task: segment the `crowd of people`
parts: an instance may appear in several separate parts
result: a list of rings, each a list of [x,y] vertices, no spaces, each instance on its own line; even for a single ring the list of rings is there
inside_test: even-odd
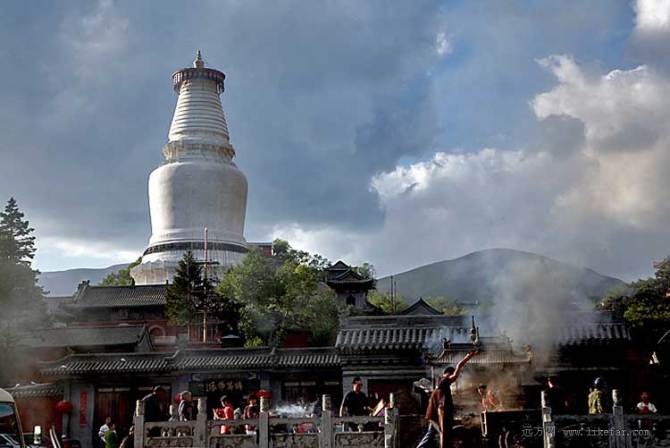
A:
[[[446,367],[430,397],[425,417],[428,423],[427,431],[416,448],[432,446],[437,442],[442,446],[448,446],[454,421],[454,404],[451,392],[451,385],[455,383],[467,362],[478,353],[474,351],[469,353],[454,367]],[[179,394],[177,412],[169,416],[165,411],[165,391],[158,385],[151,393],[143,398],[145,421],[152,422],[169,420],[190,421],[196,420],[198,411],[191,392],[185,390]],[[363,390],[364,383],[360,377],[355,377],[352,382],[351,389],[343,398],[339,410],[339,417],[383,416],[390,405],[387,400],[381,399],[372,400]],[[258,398],[254,393],[245,397],[246,405],[235,408],[230,397],[224,394],[220,400],[220,406],[212,410],[212,420],[256,420],[260,413]],[[566,414],[575,409],[572,399],[561,386],[556,376],[549,376],[543,392],[543,405],[551,408],[552,414]],[[597,377],[591,386],[586,400],[589,415],[611,413],[611,403],[604,378]],[[126,436],[122,438],[118,436],[116,426],[109,416],[97,432],[102,448],[134,448],[134,432],[132,426]],[[476,390],[481,401],[481,410],[488,412],[499,410],[501,405],[494,392],[485,384],[480,384]],[[217,425],[219,434],[256,434],[255,421],[238,425],[226,424]],[[641,415],[658,413],[658,408],[652,403],[649,392],[642,392],[634,410]],[[362,431],[369,428],[365,423],[347,422],[341,426],[343,431]],[[310,432],[310,426],[298,425],[293,432]],[[150,428],[148,436],[161,436],[160,428]]]
[[[560,386],[558,378],[554,376],[550,376],[547,380],[547,385],[544,390],[545,400],[545,405],[551,408],[552,414],[564,414],[572,411],[577,414],[579,412],[574,410],[579,407],[570,402],[569,394]],[[605,380],[601,377],[597,377],[590,388],[586,400],[586,404],[589,415],[594,415],[610,413],[612,406],[611,398],[608,392]],[[641,415],[648,414],[656,414],[658,411],[656,407],[650,400],[650,394],[646,391],[641,393],[639,402],[630,410]]]
[[[120,438],[117,432],[116,424],[112,421],[111,417],[107,417],[104,424],[99,428],[98,435],[102,447],[107,448],[134,448],[134,427],[131,426],[126,437]]]

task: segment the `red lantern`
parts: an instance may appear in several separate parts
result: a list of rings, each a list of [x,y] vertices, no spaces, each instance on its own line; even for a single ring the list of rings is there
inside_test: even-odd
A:
[[[72,403],[66,400],[61,400],[56,404],[56,408],[59,412],[64,413],[68,413],[72,411],[73,407]]]
[[[177,404],[179,404],[181,401],[181,393],[177,393],[174,398],[174,402]]]
[[[264,389],[260,389],[256,394],[259,399],[262,398],[266,398],[271,399],[272,397],[272,392]]]

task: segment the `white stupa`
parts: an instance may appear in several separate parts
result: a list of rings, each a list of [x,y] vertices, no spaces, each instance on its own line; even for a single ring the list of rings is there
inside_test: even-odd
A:
[[[247,179],[233,162],[235,151],[229,140],[229,134],[219,95],[224,91],[225,73],[206,67],[199,51],[192,67],[181,69],[173,74],[173,83],[178,99],[168,137],[168,142],[163,149],[165,162],[151,173],[149,180],[149,197],[152,231],[149,244],[142,257],[142,263],[133,269],[131,274],[137,284],[157,284],[172,280],[177,264],[187,250],[191,250],[198,259],[205,260],[205,227],[207,231],[207,260],[213,263],[209,269],[219,275],[230,266],[240,262],[247,250],[247,243],[243,237],[247,195]]]

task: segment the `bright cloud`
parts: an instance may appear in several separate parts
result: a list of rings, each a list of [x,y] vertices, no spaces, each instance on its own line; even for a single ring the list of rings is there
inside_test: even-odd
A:
[[[385,221],[381,231],[346,244],[363,249],[383,273],[398,263],[390,257],[399,253],[416,264],[457,256],[486,247],[510,247],[543,253],[626,276],[624,267],[633,258],[640,264],[650,263],[650,257],[663,255],[667,247],[658,247],[658,235],[668,236],[667,225],[670,220],[670,207],[665,197],[670,188],[667,168],[670,164],[670,133],[665,125],[670,119],[670,110],[664,100],[670,92],[670,81],[644,66],[597,75],[589,74],[569,56],[552,56],[539,62],[556,77],[557,84],[548,91],[536,95],[531,104],[541,127],[553,125],[552,120],[571,119],[583,125],[563,128],[560,132],[546,134],[537,147],[521,150],[484,149],[466,154],[437,153],[429,160],[395,168],[372,177],[371,184],[385,212]],[[323,247],[334,232],[304,232],[294,228],[292,232],[311,247]],[[565,132],[583,133],[583,137],[565,138]],[[609,253],[612,262],[603,262],[602,253]],[[572,148],[563,147],[565,141],[574,143]]]
[[[666,30],[670,27],[670,0],[637,0],[635,9],[637,14],[636,21],[636,25],[639,30],[651,31]]]

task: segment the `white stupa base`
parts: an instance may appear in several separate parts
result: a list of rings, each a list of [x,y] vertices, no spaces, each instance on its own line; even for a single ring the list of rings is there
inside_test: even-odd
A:
[[[183,257],[183,252],[162,252],[160,253],[150,254],[143,256],[142,263],[131,270],[131,275],[134,280],[136,285],[144,285],[172,283],[179,262]],[[226,251],[209,251],[208,256],[210,263],[208,266],[208,274],[210,278],[222,278],[226,271],[231,267],[240,263],[246,254],[240,252]],[[203,250],[193,250],[194,257],[201,261],[205,259]]]

